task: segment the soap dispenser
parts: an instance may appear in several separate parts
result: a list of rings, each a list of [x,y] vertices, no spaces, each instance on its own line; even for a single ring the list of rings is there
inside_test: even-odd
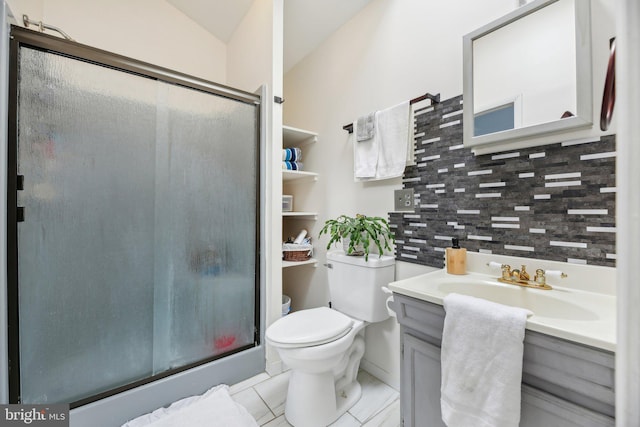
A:
[[[466,274],[466,249],[459,246],[459,240],[456,238],[452,238],[452,248],[446,248],[446,259],[447,273],[452,274],[461,275]]]

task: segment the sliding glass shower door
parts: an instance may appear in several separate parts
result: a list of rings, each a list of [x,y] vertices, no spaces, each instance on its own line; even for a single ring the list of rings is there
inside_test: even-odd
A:
[[[258,311],[259,113],[257,100],[237,99],[123,70],[46,49],[16,44],[12,53],[15,117],[13,132],[17,146],[10,149],[10,176],[14,166],[15,201],[10,196],[8,209],[17,211],[8,237],[18,256],[10,259],[10,347],[12,400],[27,403],[85,403],[112,393],[258,344]]]

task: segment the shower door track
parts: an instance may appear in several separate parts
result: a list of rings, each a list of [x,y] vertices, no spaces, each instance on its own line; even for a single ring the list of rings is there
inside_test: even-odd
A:
[[[257,106],[261,104],[261,96],[199,78],[72,41],[11,25],[9,64],[9,77],[7,194],[7,278],[8,362],[9,403],[21,403],[20,388],[19,309],[18,274],[18,223],[24,221],[24,211],[18,206],[17,191],[22,189],[24,179],[18,175],[17,155],[18,135],[18,98],[19,48],[27,47],[136,75],[200,91]],[[228,357],[262,345],[261,320],[261,248],[260,235],[262,229],[261,220],[261,169],[260,164],[262,146],[258,143],[255,162],[256,178],[255,186],[257,193],[255,211],[255,235],[256,239],[255,268],[255,299],[253,343],[176,368],[172,368],[158,374],[69,403],[71,409],[79,407],[194,368],[210,362]],[[260,108],[258,108],[256,131],[258,142],[262,140],[260,131],[261,127]]]

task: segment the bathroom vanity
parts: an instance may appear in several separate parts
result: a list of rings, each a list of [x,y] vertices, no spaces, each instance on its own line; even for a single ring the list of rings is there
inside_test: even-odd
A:
[[[393,309],[401,326],[401,406],[403,426],[445,426],[441,418],[440,399],[441,375],[440,351],[445,313],[441,300],[447,293],[456,292],[493,300],[497,302],[530,308],[535,314],[527,321],[524,344],[521,415],[520,427],[560,427],[615,426],[614,366],[615,351],[615,297],[602,295],[562,287],[551,291],[523,288],[491,282],[491,276],[473,273],[463,276],[450,276],[444,270],[389,284],[394,293]],[[534,307],[526,307],[532,300]]]

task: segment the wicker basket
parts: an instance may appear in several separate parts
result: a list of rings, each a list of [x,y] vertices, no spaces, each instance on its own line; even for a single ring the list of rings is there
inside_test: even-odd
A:
[[[288,261],[305,261],[310,259],[312,255],[313,249],[313,245],[297,244],[283,244],[283,260]]]

